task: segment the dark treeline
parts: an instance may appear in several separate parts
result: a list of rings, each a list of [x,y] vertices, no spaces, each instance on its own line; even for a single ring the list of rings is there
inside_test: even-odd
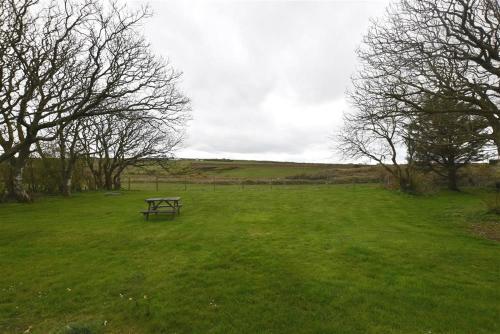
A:
[[[147,7],[132,12],[115,1],[86,0],[82,1],[0,0],[0,158],[5,190],[2,198],[29,202],[32,198],[26,189],[26,173],[28,164],[37,164],[28,170],[33,174],[35,170],[45,180],[43,190],[31,186],[31,190],[58,191],[66,195],[79,188],[83,178],[96,189],[119,189],[121,172],[128,166],[141,164],[145,161],[165,161],[182,139],[183,128],[189,113],[189,101],[177,87],[181,75],[164,59],[151,53],[150,46],[138,30],[139,25],[151,14]]]
[[[469,163],[487,160],[500,152],[500,3],[496,0],[398,0],[390,6],[382,19],[374,20],[357,53],[361,66],[352,79],[352,88],[348,94],[355,111],[345,114],[345,125],[339,136],[339,147],[346,157],[366,157],[382,165],[398,182],[401,190],[409,192],[415,191],[419,174],[432,172],[446,180],[449,189],[458,190],[457,180],[460,169]]]

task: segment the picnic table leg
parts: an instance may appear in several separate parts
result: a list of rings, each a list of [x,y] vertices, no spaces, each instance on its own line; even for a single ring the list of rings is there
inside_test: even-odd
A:
[[[151,207],[151,202],[148,202],[148,212],[146,214],[146,220],[149,221],[149,214]]]
[[[176,203],[175,201],[170,202],[172,201],[167,201],[165,202],[172,210],[173,215],[174,217],[177,212],[177,208]]]
[[[180,215],[180,210],[179,201],[175,201],[173,204],[174,213],[177,213],[175,214]]]
[[[153,204],[153,210],[156,217],[158,214],[158,212],[157,212],[159,209],[162,202],[162,200],[158,201],[158,202]]]

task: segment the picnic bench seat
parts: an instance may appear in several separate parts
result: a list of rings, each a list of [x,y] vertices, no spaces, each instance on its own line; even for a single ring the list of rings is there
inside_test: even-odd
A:
[[[141,213],[146,214],[173,214],[177,213],[176,211],[172,210],[143,210],[145,211],[140,211]]]
[[[164,198],[150,198],[145,200],[148,204],[148,209],[139,212],[145,216],[146,220],[148,220],[150,214],[165,214],[180,215],[180,210],[182,206],[182,203],[180,203],[180,197],[166,197]]]
[[[162,208],[169,208],[165,210],[146,210],[140,211],[141,213],[146,214],[156,213],[161,214],[167,214],[171,213],[172,214],[176,214],[174,213],[180,214],[180,209],[182,206],[182,204],[178,204],[180,205],[177,205],[177,209],[172,208],[169,206],[159,206]]]

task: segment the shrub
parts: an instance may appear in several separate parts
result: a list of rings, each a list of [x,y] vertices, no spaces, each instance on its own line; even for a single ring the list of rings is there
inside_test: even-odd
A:
[[[495,167],[485,164],[473,164],[465,167],[461,174],[460,185],[476,186],[481,187],[492,186],[494,182],[495,178]]]
[[[486,194],[482,199],[486,206],[489,213],[493,213],[499,215],[500,215],[500,181],[496,183],[496,189],[493,191]]]
[[[437,192],[441,186],[442,181],[435,174],[431,173],[415,172],[412,176],[412,183],[416,194],[429,194]]]

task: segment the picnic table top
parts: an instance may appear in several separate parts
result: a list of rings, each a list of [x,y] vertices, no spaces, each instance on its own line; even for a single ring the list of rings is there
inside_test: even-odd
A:
[[[145,199],[146,202],[150,202],[165,201],[178,201],[182,198],[178,197],[158,197],[156,198],[149,198]]]

